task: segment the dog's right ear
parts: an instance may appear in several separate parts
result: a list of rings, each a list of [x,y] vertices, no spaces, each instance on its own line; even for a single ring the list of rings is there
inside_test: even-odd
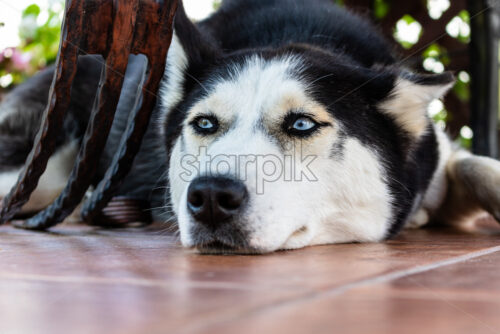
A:
[[[174,31],[176,42],[180,43],[187,59],[189,66],[195,68],[214,61],[219,56],[220,52],[215,43],[212,36],[202,31],[188,18],[181,0],[179,0],[179,3],[174,22]]]
[[[406,70],[396,69],[394,86],[388,98],[382,102],[379,106],[386,114],[392,117],[399,126],[414,138],[419,138],[427,131],[429,124],[429,119],[427,115],[428,108],[431,102],[436,99],[442,98],[447,91],[453,87],[455,79],[452,73],[448,72],[430,75],[413,73]]]

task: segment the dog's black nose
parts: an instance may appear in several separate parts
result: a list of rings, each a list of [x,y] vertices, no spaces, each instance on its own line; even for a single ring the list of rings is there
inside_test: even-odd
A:
[[[221,223],[233,217],[241,212],[248,198],[248,193],[244,184],[240,181],[224,177],[201,177],[192,181],[188,189],[187,200],[188,209],[192,216],[199,222],[212,228],[216,228]]]

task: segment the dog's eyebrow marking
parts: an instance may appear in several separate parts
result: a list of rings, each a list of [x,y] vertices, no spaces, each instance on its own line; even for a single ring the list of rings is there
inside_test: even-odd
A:
[[[322,125],[332,125],[332,116],[323,105],[317,102],[306,93],[305,89],[302,88],[301,82],[297,82],[298,91],[292,92],[294,94],[285,94],[276,105],[272,106],[269,110],[263,112],[264,116],[264,123],[268,122],[269,124],[277,123],[281,124],[282,119],[292,112],[298,114],[313,118],[314,120]]]

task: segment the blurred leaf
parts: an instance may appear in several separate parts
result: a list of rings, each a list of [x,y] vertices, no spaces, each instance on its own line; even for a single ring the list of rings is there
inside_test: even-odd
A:
[[[443,121],[445,122],[449,120],[449,116],[448,112],[444,109],[442,111],[438,113],[434,116],[432,117],[435,123],[436,122]]]
[[[385,0],[374,0],[374,16],[378,19],[382,19],[386,17],[390,10],[390,4]]]
[[[425,58],[430,57],[437,58],[441,56],[443,52],[443,49],[439,44],[435,43],[431,45],[423,52],[423,57]]]
[[[463,102],[468,102],[470,99],[470,87],[469,83],[464,82],[459,79],[456,83],[453,89],[453,91],[459,99]]]
[[[39,6],[35,4],[32,4],[23,10],[22,17],[24,18],[28,16],[34,16],[35,18],[39,15],[41,10]]]
[[[457,140],[458,144],[462,147],[469,150],[472,148],[472,138],[466,138],[461,135],[457,138]]]
[[[458,40],[464,43],[469,43],[470,41],[470,16],[468,12],[469,11],[463,10],[459,13],[459,17],[466,23],[469,28],[466,33],[461,33],[459,36]]]
[[[442,64],[442,66],[446,66],[450,64],[451,60],[448,54],[447,49],[436,43],[434,43],[427,48],[422,54],[424,67],[427,70],[432,70],[425,65],[429,64],[432,65],[438,62]],[[442,70],[438,72],[435,71],[433,72],[440,73],[445,70],[442,67]],[[434,61],[430,61],[430,59],[433,60]]]
[[[402,21],[403,19],[408,25],[414,22],[416,22],[416,21],[411,15],[407,14],[402,17]]]
[[[458,16],[465,22],[469,24],[470,24],[470,16],[467,10],[464,10],[460,11],[460,12]]]

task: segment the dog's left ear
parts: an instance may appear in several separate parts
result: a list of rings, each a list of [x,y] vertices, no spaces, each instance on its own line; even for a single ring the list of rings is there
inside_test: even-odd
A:
[[[185,11],[182,1],[179,0],[178,7],[175,17],[174,24],[174,33],[171,45],[168,53],[165,74],[165,80],[163,80],[161,90],[161,115],[158,124],[162,124],[161,133],[165,132],[164,126],[171,112],[183,99],[192,89],[200,86],[200,80],[211,65],[215,63],[221,54],[221,50],[217,47],[216,43],[207,31],[202,30],[189,19]],[[171,126],[176,126],[179,122],[174,121]]]
[[[174,22],[175,36],[176,42],[180,42],[181,46],[189,64],[191,67],[204,66],[204,64],[210,63],[220,56],[221,51],[217,46],[211,35],[197,26],[188,18],[183,5],[183,1],[179,1],[178,7]]]
[[[414,138],[419,138],[427,129],[429,122],[427,114],[429,105],[433,100],[443,97],[455,83],[455,78],[453,74],[449,72],[433,75],[416,74],[405,71],[398,73],[394,82],[393,87],[389,95],[383,102],[379,104],[379,109],[386,113],[395,120],[397,124]]]

